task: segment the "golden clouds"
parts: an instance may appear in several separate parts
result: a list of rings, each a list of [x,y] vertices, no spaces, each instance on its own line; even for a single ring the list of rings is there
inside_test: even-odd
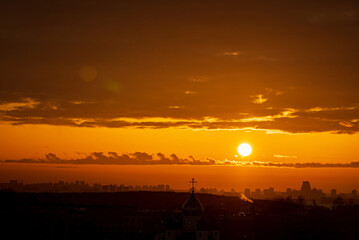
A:
[[[232,52],[227,51],[229,52],[224,52],[223,55],[228,56],[239,56],[241,53],[238,51],[230,51]]]
[[[187,95],[192,95],[196,93],[194,91],[186,90],[184,93]]]
[[[30,98],[24,98],[19,101],[15,102],[8,102],[0,104],[0,111],[10,111],[24,109],[30,108],[31,109],[36,108],[34,107],[40,103],[40,102]]]
[[[356,125],[352,122],[344,121],[342,121],[338,123],[340,124],[340,125],[344,127],[350,128]]]
[[[258,94],[254,96],[251,96],[255,99],[252,100],[252,102],[257,104],[261,104],[269,100],[267,99],[269,98],[264,98],[262,94]]]
[[[134,3],[119,3],[105,4],[100,1],[85,7],[82,3],[67,8],[66,17],[56,3],[43,3],[51,7],[51,14],[39,10],[34,3],[20,9],[7,2],[1,9],[5,33],[2,44],[7,47],[2,51],[0,78],[0,121],[18,124],[42,124],[65,125],[80,127],[106,127],[214,129],[262,129],[273,131],[302,133],[327,131],[341,133],[352,133],[357,131],[359,114],[357,106],[359,93],[357,60],[359,55],[356,50],[359,37],[352,34],[357,28],[355,7],[350,4],[343,9],[332,5],[326,7],[319,15],[327,19],[338,20],[335,26],[325,25],[326,21],[308,21],[307,17],[312,14],[317,15],[318,8],[308,2],[298,1],[295,12],[283,5],[268,13],[271,1],[255,4],[250,1],[217,2],[212,5],[183,2],[183,8],[173,8],[173,3],[167,2],[159,8],[149,2],[144,2],[141,9]],[[41,24],[35,19],[27,18],[27,8],[32,9],[35,15],[44,20]],[[54,26],[52,16],[59,16],[61,20]],[[13,16],[18,16],[18,21],[13,22]],[[346,15],[351,21],[344,21]],[[20,21],[27,26],[19,26]]]
[[[276,155],[272,155],[276,158],[286,158],[289,159],[287,158],[291,159],[289,158],[294,159],[298,157],[296,156],[289,156],[285,155],[275,154]]]
[[[359,168],[359,162],[341,163],[330,163],[308,162],[282,162],[260,161],[247,161],[227,159],[217,160],[208,158],[204,160],[195,159],[192,155],[187,158],[179,158],[176,154],[172,154],[168,157],[162,153],[150,154],[143,152],[138,152],[123,154],[119,154],[115,152],[93,152],[81,158],[73,159],[62,159],[56,156],[56,154],[50,152],[46,154],[44,158],[34,159],[28,158],[16,160],[10,160],[0,161],[0,164],[9,163],[23,163],[27,164],[31,163],[44,164],[69,164],[80,165],[84,164],[97,165],[186,165],[203,166],[207,165],[226,166],[258,167],[285,168]],[[291,156],[275,155],[276,158],[296,158],[296,156]]]

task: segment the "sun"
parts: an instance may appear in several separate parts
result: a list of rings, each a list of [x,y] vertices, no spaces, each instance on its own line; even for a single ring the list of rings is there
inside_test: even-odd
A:
[[[239,145],[238,149],[238,153],[243,157],[245,157],[251,154],[252,150],[252,148],[249,144],[245,143],[243,143]]]

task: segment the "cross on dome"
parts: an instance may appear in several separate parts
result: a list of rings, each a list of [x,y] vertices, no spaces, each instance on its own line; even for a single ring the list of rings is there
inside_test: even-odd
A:
[[[192,178],[191,181],[188,182],[192,184],[192,193],[194,193],[195,189],[195,183],[196,183],[198,182],[194,180],[196,179]]]

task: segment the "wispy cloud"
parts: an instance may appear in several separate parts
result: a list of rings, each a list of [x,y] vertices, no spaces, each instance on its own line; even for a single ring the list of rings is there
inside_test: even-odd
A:
[[[182,106],[172,105],[174,106],[170,106],[167,108],[174,109],[179,109],[184,107]]]
[[[222,53],[224,54],[222,55],[229,56],[239,56],[241,53],[238,51],[226,51]]]
[[[94,152],[82,158],[72,159],[62,159],[58,158],[55,154],[51,153],[46,154],[44,158],[40,159],[31,159],[9,160],[2,161],[2,162],[13,163],[27,163],[50,164],[88,164],[111,165],[160,165],[158,164],[167,165],[214,165],[216,164],[215,160],[196,160],[192,155],[187,158],[179,158],[176,154],[172,154],[168,157],[161,153],[157,153],[156,155],[153,155],[142,152],[137,152],[126,154],[119,154],[115,152],[102,153],[104,152]]]
[[[187,90],[184,92],[186,95],[191,95],[196,93],[193,91]]]
[[[330,111],[347,110],[353,110],[357,108],[356,106],[352,106],[348,107],[315,107],[305,110],[307,112],[317,112]]]
[[[84,101],[76,100],[71,100],[73,101],[69,101],[69,103],[77,105],[86,103]]]
[[[269,167],[274,167],[283,168],[281,167],[290,168],[359,168],[359,162],[341,163],[321,163],[317,162],[303,163],[288,163],[268,162],[264,162],[255,161],[251,162],[242,162],[241,165],[248,166]]]
[[[257,104],[261,104],[269,100],[267,99],[269,98],[265,98],[262,94],[258,94],[254,96],[251,97],[253,98],[252,102]]]
[[[27,108],[32,109],[37,105],[41,102],[39,102],[30,98],[24,98],[20,100],[22,101],[13,102],[9,102],[0,104],[0,111],[11,111],[15,110],[26,109]]]
[[[352,122],[344,121],[340,121],[339,124],[340,125],[344,127],[350,128],[355,126],[356,125]]]
[[[252,100],[252,103],[258,104],[262,104],[268,101],[269,99],[283,94],[283,92],[276,89],[270,88],[265,88],[265,91],[262,93],[261,93],[254,95],[251,96]]]
[[[340,119],[335,115],[335,119],[330,119],[331,115],[327,117],[326,112],[306,112],[299,109],[290,108],[278,109],[271,108],[264,113],[273,113],[269,114],[256,116],[255,114],[238,114],[236,118],[229,118],[225,119],[221,118],[208,116],[201,118],[184,118],[162,117],[128,117],[106,118],[82,118],[60,117],[42,117],[12,116],[0,115],[0,120],[16,125],[29,124],[42,124],[81,127],[96,127],[119,128],[150,128],[154,129],[167,128],[174,128],[202,130],[263,130],[269,133],[305,133],[322,132],[341,133],[351,134],[359,131],[359,123],[354,113],[347,116],[341,115],[339,117],[344,117],[350,120]],[[171,105],[166,107],[179,114],[189,110],[183,106]],[[58,111],[52,110],[52,112],[60,112]],[[345,110],[348,111],[357,111],[355,110]]]
[[[104,1],[96,1],[92,4],[55,1],[22,1],[23,8],[17,7],[14,1],[5,1],[1,6],[1,44],[7,48],[2,49],[0,61],[0,123],[8,123],[16,125],[31,124],[42,124],[81,127],[136,128],[180,128],[214,130],[262,129],[268,132],[302,133],[325,132],[350,134],[359,132],[359,112],[358,105],[359,87],[357,62],[359,58],[357,47],[359,35],[353,34],[358,26],[358,1],[306,1],[294,0],[296,8],[294,12],[291,4],[282,4],[275,8],[271,7],[275,1],[218,1],[214,4],[194,4],[190,1],[182,1],[187,13],[185,22],[181,17],[181,9],[173,7],[172,1],[166,1],[159,8],[150,1],[143,1],[144,7],[139,9],[135,1],[125,2],[111,0],[112,4],[108,4]],[[67,8],[65,20],[52,24],[52,16],[64,16],[63,7]],[[28,18],[29,9],[43,22]],[[96,26],[87,23],[92,22],[96,11]],[[51,14],[42,10],[42,6],[51,9]],[[238,9],[246,9],[246,14],[238,14]],[[148,25],[156,26],[149,35]],[[219,20],[213,28],[213,15]],[[294,112],[283,114],[290,107]],[[18,23],[27,23],[25,27],[19,27]],[[119,27],[117,33],[110,30]],[[12,21],[15,15],[19,21]],[[208,122],[207,117],[216,120]]]
[[[62,159],[58,157],[53,153],[46,154],[44,158],[36,159],[27,158],[16,160],[8,160],[0,161],[0,163],[22,163],[27,164],[31,163],[38,164],[87,164],[110,165],[213,165],[224,166],[255,167],[266,167],[289,168],[359,168],[359,162],[341,163],[328,163],[310,162],[302,163],[274,162],[252,161],[241,161],[229,159],[219,160],[208,158],[204,160],[199,160],[190,155],[188,158],[179,158],[175,153],[167,157],[163,153],[151,154],[143,152],[138,152],[123,154],[119,154],[115,152],[109,152],[105,153],[101,152],[94,152],[81,158],[71,159]],[[282,158],[290,157],[294,158],[293,156],[276,155]]]
[[[238,59],[243,61],[258,62],[273,62],[277,61],[277,59],[272,57],[265,56],[257,53],[246,52],[234,51],[224,51],[223,53],[219,54],[219,56],[223,56],[232,57],[238,58]]]
[[[296,156],[289,156],[285,155],[275,154],[276,155],[272,155],[276,158],[290,158],[294,159],[298,157]]]
[[[276,119],[285,118],[295,118],[298,116],[293,115],[296,111],[295,109],[289,108],[290,109],[285,109],[285,110],[279,113],[274,115],[270,115],[258,117],[253,117],[240,119],[239,122],[260,122],[271,121],[275,121]]]

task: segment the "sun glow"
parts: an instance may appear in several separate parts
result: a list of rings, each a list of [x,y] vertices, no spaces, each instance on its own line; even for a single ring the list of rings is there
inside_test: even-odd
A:
[[[238,153],[243,157],[245,157],[250,155],[252,151],[252,147],[248,144],[247,143],[243,143],[239,145],[238,149]]]

